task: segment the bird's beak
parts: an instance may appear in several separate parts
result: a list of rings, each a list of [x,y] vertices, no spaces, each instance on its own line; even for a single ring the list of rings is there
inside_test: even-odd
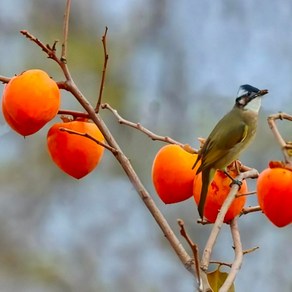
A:
[[[268,93],[268,90],[266,89],[262,89],[264,90],[260,90],[253,96],[254,98],[257,97],[262,96]]]
[[[248,97],[249,101],[250,101],[258,97],[260,97],[268,93],[268,90],[266,89],[262,89],[264,90],[260,90],[257,92],[256,93],[254,92]]]

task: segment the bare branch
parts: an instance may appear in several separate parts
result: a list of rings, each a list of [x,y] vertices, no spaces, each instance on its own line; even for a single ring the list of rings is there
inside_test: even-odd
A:
[[[108,27],[106,27],[105,30],[103,37],[102,35],[102,40],[104,55],[104,63],[102,73],[102,75],[100,87],[98,100],[95,109],[96,113],[98,113],[100,108],[101,102],[102,99],[104,86],[106,74],[107,65],[109,57],[108,53],[107,52],[107,46],[106,42],[107,38]]]
[[[125,119],[121,117],[121,116],[117,111],[117,110],[113,108],[107,103],[101,105],[102,110],[103,109],[107,109],[113,113],[113,114],[117,119],[120,124],[128,126],[136,129],[147,135],[150,138],[155,141],[160,141],[172,144],[175,144],[180,146],[184,148],[186,145],[183,144],[167,136],[161,136],[156,134],[144,127],[139,123],[135,123]],[[197,150],[193,149],[193,153],[197,153]]]
[[[219,292],[228,292],[229,289],[232,285],[241,267],[243,259],[243,253],[240,235],[237,222],[237,218],[235,218],[231,221],[230,226],[234,245],[235,257],[234,261],[232,264],[231,269],[223,285],[220,287]]]
[[[259,249],[258,245],[257,247],[254,247],[243,251],[243,255],[256,251],[258,249]]]
[[[48,56],[50,58],[54,59],[55,57],[55,51],[48,45],[46,45],[37,38],[31,34],[26,30],[21,30],[20,33],[33,42],[39,46]]]
[[[184,223],[182,219],[178,219],[178,224],[180,227],[180,233],[186,240],[189,246],[191,247],[193,254],[195,266],[195,278],[197,279],[197,283],[198,287],[201,287],[201,279],[199,261],[199,255],[198,246],[195,244],[187,233],[185,229]]]
[[[68,84],[66,83],[72,83],[73,81],[69,71],[66,63],[56,56],[56,42],[52,45],[54,46],[46,45],[37,38],[25,30],[20,30],[21,34],[22,34],[41,48],[48,56],[50,58],[56,62],[58,63],[64,74],[66,79],[66,82],[60,82],[58,83],[59,89],[61,85],[63,89],[68,90]]]
[[[60,60],[65,63],[67,63],[67,48],[68,36],[69,24],[70,10],[71,4],[71,0],[67,0],[66,3],[66,7],[64,15],[63,31],[63,35],[62,50],[61,56]]]
[[[84,133],[69,129],[65,127],[60,127],[59,129],[60,131],[64,131],[70,134],[74,134],[80,136],[82,136],[88,138],[93,141],[97,144],[107,149],[113,153],[115,155],[117,154],[117,150],[114,148],[98,140],[89,134],[88,133]]]
[[[58,113],[60,115],[69,115],[75,118],[79,117],[84,118],[89,118],[89,117],[88,113],[81,112],[68,110],[59,110]]]
[[[286,143],[282,136],[281,135],[276,125],[276,120],[281,120],[286,119],[284,120],[292,121],[292,116],[288,114],[284,113],[277,113],[279,114],[274,114],[269,116],[267,120],[270,127],[274,136],[280,145],[283,153],[284,154],[285,162],[291,165],[292,165],[291,145],[289,144],[291,143]]]
[[[4,83],[8,83],[9,82],[11,78],[0,75],[0,82]]]
[[[201,262],[201,269],[205,272],[208,268],[211,254],[216,241],[220,231],[223,224],[224,218],[238,191],[239,187],[237,184],[233,184],[230,191],[219,212],[216,219],[209,237],[206,244]],[[236,177],[236,180],[243,181],[241,180],[245,179],[258,176],[258,171],[255,169],[251,169],[251,170],[241,173]]]
[[[211,259],[210,264],[218,264],[220,266],[226,266],[230,268],[231,268],[232,264],[231,263],[227,263],[219,261],[212,261]]]
[[[241,212],[240,216],[243,215],[245,215],[249,213],[262,211],[261,207],[259,206],[252,206],[254,207],[243,208]]]
[[[252,191],[245,193],[241,194],[237,194],[236,197],[236,198],[240,197],[247,196],[255,195],[256,193],[256,191]]]

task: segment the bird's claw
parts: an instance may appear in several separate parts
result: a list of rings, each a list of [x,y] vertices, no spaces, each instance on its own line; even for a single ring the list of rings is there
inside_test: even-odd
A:
[[[231,188],[234,184],[235,184],[239,186],[239,190],[240,189],[242,185],[242,181],[236,179],[232,179],[232,181],[230,185]]]

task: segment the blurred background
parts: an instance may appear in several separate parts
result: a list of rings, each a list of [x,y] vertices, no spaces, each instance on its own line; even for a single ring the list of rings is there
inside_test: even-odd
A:
[[[77,85],[91,102],[96,103],[103,61],[101,36],[108,25],[108,51],[110,56],[103,102],[109,102],[124,118],[141,123],[152,131],[198,147],[197,137],[206,137],[217,121],[232,107],[239,85],[247,83],[262,89],[269,88],[269,94],[264,98],[256,140],[241,158],[243,163],[262,171],[270,160],[282,159],[281,152],[268,127],[266,119],[269,114],[284,111],[291,114],[292,76],[292,2],[287,0],[279,2],[268,0],[225,1],[173,0],[120,0],[116,1],[94,0],[72,1],[68,55],[68,64]],[[46,132],[57,118],[35,135],[24,138],[9,130],[1,114],[0,121],[0,282],[1,292],[117,291],[134,292],[194,291],[194,279],[183,267],[112,155],[106,152],[100,165],[95,171],[80,181],[75,180],[60,171],[49,158],[46,147]],[[62,26],[65,0],[38,1],[34,0],[0,0],[0,75],[11,76],[30,68],[40,68],[46,71],[56,80],[63,80],[62,72],[40,49],[19,34],[19,30],[26,29],[46,43],[52,44],[57,39],[62,40]],[[261,214],[251,214],[238,219],[244,249],[260,246],[259,250],[245,256],[242,268],[236,280],[236,291],[292,291],[292,265],[291,226],[280,229],[275,227]],[[166,206],[157,198],[151,182],[151,167],[154,156],[163,143],[154,142],[138,131],[119,125],[111,113],[103,110],[101,114],[173,229],[178,234],[177,218],[183,219],[193,240],[198,243],[202,251],[211,227],[197,225],[198,214],[192,198],[180,204]],[[224,226],[212,258],[228,262],[233,260],[232,242],[228,226]],[[72,96],[62,91],[62,108],[82,110]],[[291,124],[282,122],[280,127],[285,137],[291,139]],[[249,198],[248,205],[258,204],[255,198]],[[255,189],[254,181],[249,181],[250,190]]]

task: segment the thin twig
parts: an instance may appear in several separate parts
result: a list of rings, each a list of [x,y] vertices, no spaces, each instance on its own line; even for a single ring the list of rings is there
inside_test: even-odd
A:
[[[121,117],[121,116],[117,111],[117,110],[113,108],[107,103],[103,104],[101,106],[102,109],[108,109],[117,119],[120,124],[128,126],[136,129],[147,135],[150,138],[155,141],[162,141],[167,143],[179,145],[179,146],[184,147],[185,145],[167,136],[161,136],[154,133],[143,126],[139,123],[135,123],[125,119]],[[194,150],[193,152],[195,153],[198,151]]]
[[[222,286],[220,287],[219,292],[226,292],[229,290],[233,283],[241,267],[243,259],[243,253],[239,229],[238,230],[237,218],[235,218],[231,221],[230,226],[231,232],[233,240],[234,245],[235,257],[230,270],[226,279]]]
[[[0,82],[4,83],[4,84],[9,82],[11,79],[11,78],[0,75]]]
[[[75,118],[79,118],[77,117],[84,118],[89,118],[89,117],[88,113],[84,112],[75,111],[69,110],[59,110],[58,113],[60,115],[69,115]]]
[[[203,254],[201,262],[201,269],[205,272],[208,268],[210,259],[212,251],[220,231],[223,224],[224,218],[237,193],[239,188],[238,184],[233,184],[230,191],[219,212],[216,219],[209,237],[206,244]],[[241,180],[245,179],[258,176],[258,172],[255,168],[245,172],[240,173],[236,178],[236,180],[243,181]]]
[[[182,219],[178,219],[177,221],[179,226],[180,226],[180,234],[185,238],[193,253],[194,260],[195,266],[195,277],[197,280],[198,287],[201,287],[201,279],[199,261],[199,255],[198,246],[195,244],[187,233],[185,229],[184,222]]]
[[[58,85],[64,87],[62,88],[67,90],[67,89],[71,84],[69,83],[73,82],[71,75],[68,69],[67,64],[62,61],[61,60],[61,59],[57,57],[56,52],[56,42],[51,46],[47,44],[48,45],[46,45],[37,38],[27,31],[25,30],[21,30],[20,33],[22,34],[37,45],[47,54],[49,58],[55,61],[59,65],[63,72],[65,76],[66,80],[65,82],[59,82]]]
[[[236,195],[236,198],[246,196],[250,196],[256,194],[256,191],[251,191],[246,193],[240,194],[240,193]]]
[[[243,215],[245,215],[249,213],[257,212],[262,211],[261,207],[259,206],[255,206],[251,207],[243,208],[240,214],[240,216]]]
[[[102,35],[102,40],[104,56],[104,62],[103,66],[101,82],[99,92],[98,100],[95,108],[95,112],[98,113],[100,108],[102,98],[103,94],[104,85],[106,76],[107,63],[108,63],[109,56],[107,52],[107,45],[106,40],[107,42],[107,37],[108,27],[106,27],[105,30],[103,37]]]
[[[286,120],[292,121],[292,116],[288,114],[284,113],[277,113],[279,114],[274,114],[269,116],[267,120],[270,127],[274,136],[280,145],[284,156],[285,160],[286,163],[292,165],[292,157],[288,150],[291,148],[285,141],[279,131],[276,125],[276,122],[274,122],[278,119],[281,120],[285,119]]]
[[[68,36],[69,24],[70,10],[71,4],[71,0],[67,0],[66,2],[66,6],[64,16],[63,30],[63,34],[62,51],[60,60],[65,63],[67,63],[67,48]]]
[[[65,127],[60,127],[59,130],[62,131],[67,132],[67,133],[76,135],[88,138],[93,141],[97,144],[107,149],[113,153],[115,155],[117,154],[117,150],[114,148],[93,137],[93,136],[87,133],[84,133],[69,129]]]
[[[252,248],[251,248],[243,251],[243,255],[254,252],[255,251],[260,248],[257,246]]]
[[[37,44],[48,56],[50,58],[55,60],[55,51],[48,45],[46,45],[37,38],[35,37],[26,30],[21,30],[20,33],[30,40]]]
[[[212,261],[211,259],[210,264],[218,264],[220,266],[226,266],[230,268],[231,268],[232,264],[230,263],[223,262],[219,261]]]

